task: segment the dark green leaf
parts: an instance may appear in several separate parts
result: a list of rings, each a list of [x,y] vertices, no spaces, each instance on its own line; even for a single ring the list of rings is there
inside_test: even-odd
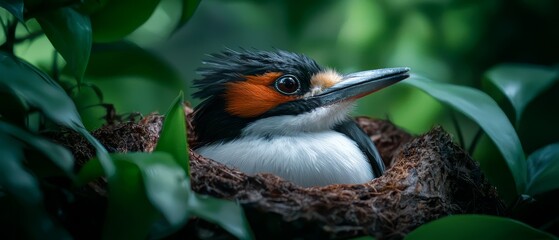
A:
[[[156,213],[160,213],[173,228],[179,227],[186,222],[189,216],[188,211],[188,202],[190,190],[189,181],[181,166],[177,164],[172,155],[164,152],[155,152],[151,153],[110,154],[117,168],[114,179],[109,181],[109,200],[115,206],[109,210],[111,216],[125,215],[135,211],[134,215],[137,219],[121,229],[107,225],[106,234],[113,236],[120,236],[126,232],[138,227],[144,227],[137,237],[145,238],[147,231],[156,218]],[[78,175],[78,185],[82,185],[101,176],[101,167],[97,159],[91,159],[80,171]],[[136,202],[132,205],[126,207],[126,202]],[[120,189],[127,189],[125,195]]]
[[[62,56],[66,61],[72,73],[78,81],[78,85],[82,79],[89,60],[92,43],[92,34],[91,23],[88,16],[85,16],[69,7],[65,7],[51,11],[48,11],[37,16],[37,20],[48,38],[55,48]]]
[[[103,169],[98,158],[94,157],[85,163],[81,168],[78,173],[76,177],[75,185],[79,187],[84,186],[84,185],[101,177],[105,175],[104,174]]]
[[[23,0],[0,0],[0,7],[4,8],[5,9],[18,19],[19,22],[23,23],[24,21],[23,13],[24,9],[24,5]]]
[[[43,203],[43,197],[36,178],[26,170],[23,165],[23,147],[22,143],[0,130],[0,185],[6,192],[17,200],[17,208],[26,230],[27,237],[33,239],[70,239],[70,235],[63,229],[55,224],[50,218],[44,208]]]
[[[525,108],[531,101],[541,93],[553,85],[555,81],[559,80],[558,72],[551,68],[542,66],[517,64],[503,64],[492,68],[485,74],[484,83],[486,90],[490,84],[499,89],[507,98],[511,103],[515,111],[515,121],[518,123]]]
[[[109,180],[108,206],[106,219],[103,231],[103,239],[146,239],[150,228],[157,216],[157,212],[147,198],[140,170],[137,165],[131,162],[122,160],[132,156],[121,155],[119,156],[114,155],[115,161],[116,171],[113,178]]]
[[[193,214],[220,226],[236,237],[240,239],[253,239],[252,233],[249,227],[249,225],[244,215],[243,209],[236,202],[214,198],[209,196],[197,195],[192,194],[189,199],[188,205]]]
[[[12,136],[13,138],[25,143],[33,149],[37,150],[43,155],[47,157],[51,162],[55,164],[57,168],[63,171],[66,176],[73,178],[73,171],[74,159],[72,155],[68,150],[61,146],[39,136],[34,135],[21,129],[20,128],[1,121],[0,122],[0,131],[8,134]],[[33,165],[47,166],[43,163],[35,163],[45,159],[29,159],[28,162]]]
[[[182,103],[183,103],[184,99],[182,91],[181,91],[168,111],[166,115],[155,151],[159,151],[166,152],[172,155],[177,162],[183,169],[187,173],[189,173],[189,159],[187,145],[186,126],[185,115]]]
[[[106,3],[110,1],[111,0],[82,0],[83,3],[78,6],[77,9],[80,12],[87,15],[90,15],[96,12],[104,7]]]
[[[533,196],[534,195],[544,193],[559,188],[559,143],[555,143],[540,149],[531,154],[528,158],[528,181],[526,193]]]
[[[178,24],[176,28],[177,29],[181,27],[191,18],[194,13],[200,2],[200,0],[182,0],[182,12]]]
[[[108,0],[101,9],[98,10],[91,15],[91,20],[93,31],[93,40],[96,42],[109,42],[119,40],[131,33],[149,19],[155,9],[161,0],[143,0],[139,1],[135,0]]]
[[[28,108],[20,98],[16,95],[4,92],[5,87],[0,84],[0,102],[2,103],[0,106],[0,113],[1,119],[17,125],[21,127],[25,126],[26,119]]]
[[[519,139],[513,127],[506,116],[494,100],[484,93],[478,90],[467,87],[435,82],[424,78],[415,76],[403,82],[413,86],[425,92],[440,101],[448,105],[472,119],[482,128],[495,144],[503,156],[514,179],[517,193],[521,193],[525,190],[527,178],[527,170],[525,156]],[[497,178],[500,176],[493,176],[492,177]]]
[[[185,223],[188,218],[188,202],[190,191],[190,184],[184,170],[169,153],[156,151],[151,154],[139,153],[131,154],[127,154],[127,159],[138,166],[142,175],[147,197],[153,205],[165,218],[172,226],[179,226]]]
[[[549,234],[533,228],[521,222],[512,219],[492,216],[476,215],[456,215],[442,218],[423,225],[410,233],[405,238],[405,240],[426,239],[515,239],[556,239]]]
[[[3,75],[0,75],[0,85],[6,86],[8,92],[17,96],[28,105],[38,108],[46,117],[61,125],[77,131],[81,134],[96,148],[97,154],[100,159],[107,176],[112,176],[114,169],[106,150],[85,128],[82,123],[79,115],[73,102],[59,85],[47,75],[30,64],[7,53],[0,52],[0,71]]]

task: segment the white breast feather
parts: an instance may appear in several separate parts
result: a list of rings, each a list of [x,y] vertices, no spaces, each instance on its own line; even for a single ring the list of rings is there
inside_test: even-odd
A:
[[[267,139],[259,137],[246,137],[222,144],[211,145],[196,149],[199,153],[209,158],[223,163],[249,174],[268,172],[275,174],[302,186],[320,186],[341,183],[362,183],[372,180],[373,176],[369,162],[353,141],[344,135],[334,131],[313,133],[304,133],[299,135],[279,136]]]
[[[373,179],[371,167],[367,159],[357,146],[355,142],[338,132],[331,130],[333,126],[347,119],[347,114],[350,109],[351,103],[344,102],[319,108],[307,113],[297,115],[271,117],[255,121],[243,129],[241,138],[224,143],[211,144],[195,150],[204,156],[240,170],[248,174],[261,173],[272,173],[302,186],[319,186],[342,183],[363,183]]]

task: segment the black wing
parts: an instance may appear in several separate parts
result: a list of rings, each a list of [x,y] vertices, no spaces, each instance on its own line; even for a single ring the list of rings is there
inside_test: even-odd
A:
[[[383,174],[385,167],[381,157],[378,151],[368,135],[358,126],[356,122],[351,119],[349,119],[337,125],[334,130],[343,134],[355,141],[360,149],[368,158],[373,170],[373,174],[375,178],[380,176]]]

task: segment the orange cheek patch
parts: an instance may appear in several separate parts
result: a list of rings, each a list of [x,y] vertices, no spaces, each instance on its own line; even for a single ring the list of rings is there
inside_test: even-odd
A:
[[[256,76],[248,76],[246,81],[227,83],[227,89],[225,93],[226,105],[226,111],[233,115],[246,118],[251,117],[256,117],[281,104],[295,99],[295,96],[286,96],[279,93],[272,88],[271,85],[275,79],[281,75],[281,73],[267,73],[267,74]]]

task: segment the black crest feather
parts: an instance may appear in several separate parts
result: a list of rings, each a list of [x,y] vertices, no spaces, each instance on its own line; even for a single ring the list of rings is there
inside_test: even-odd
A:
[[[297,76],[301,79],[310,79],[312,75],[323,69],[313,60],[301,54],[293,53],[281,50],[269,51],[248,50],[242,49],[238,51],[230,49],[214,54],[210,54],[208,59],[203,62],[205,66],[198,69],[198,73],[203,77],[194,81],[194,86],[199,90],[193,94],[194,97],[203,99],[223,93],[225,89],[225,83],[233,81],[240,81],[244,80],[244,76],[253,75],[260,75],[269,72],[280,72],[292,74]]]

